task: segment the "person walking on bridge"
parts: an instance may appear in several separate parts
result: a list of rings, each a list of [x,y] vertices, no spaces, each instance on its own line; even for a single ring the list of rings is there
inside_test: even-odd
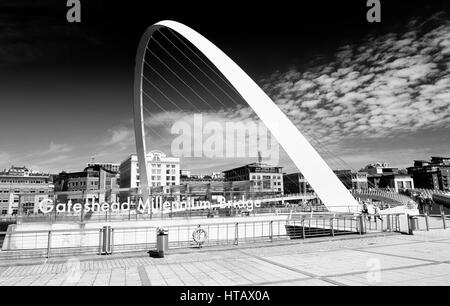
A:
[[[368,218],[370,222],[370,218],[367,204],[366,202],[363,202],[362,211],[361,211],[363,216],[365,217],[363,218]]]
[[[374,220],[376,223],[376,219],[380,219],[378,220],[382,221],[382,219],[380,215],[380,211],[378,205],[375,204],[374,207]]]

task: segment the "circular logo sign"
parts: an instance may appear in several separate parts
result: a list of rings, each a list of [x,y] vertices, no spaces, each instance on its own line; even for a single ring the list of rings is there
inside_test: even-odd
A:
[[[193,231],[192,236],[194,241],[199,245],[201,245],[205,243],[207,239],[207,232],[203,229],[199,227],[197,229]]]

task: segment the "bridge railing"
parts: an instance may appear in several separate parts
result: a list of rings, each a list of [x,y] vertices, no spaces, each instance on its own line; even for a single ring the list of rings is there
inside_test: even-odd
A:
[[[200,222],[192,224],[175,225],[164,227],[168,232],[169,249],[175,249],[259,243],[265,243],[277,241],[292,241],[317,237],[356,234],[362,235],[366,233],[382,232],[388,230],[396,230],[395,223],[395,214],[389,217],[391,221],[387,221],[388,216],[382,216],[383,221],[369,221],[362,215],[318,215],[300,214],[294,218],[274,218],[255,221],[246,219],[230,222]],[[99,254],[138,251],[148,251],[156,247],[156,234],[157,228],[153,226],[123,228],[112,225],[108,227],[91,229],[63,230],[16,231],[0,232],[0,259],[14,259],[38,257],[70,256],[76,254]],[[197,241],[194,234],[201,229],[206,235],[204,241]]]
[[[414,202],[414,200],[408,196],[407,195],[401,194],[395,191],[383,189],[354,189],[356,190],[351,190],[352,194],[357,197],[360,196],[373,196],[381,198],[389,198],[399,203],[404,205],[408,205],[410,202]]]
[[[439,229],[446,229],[450,227],[450,214],[448,214],[447,210],[442,203],[439,207],[440,213],[430,212],[427,208],[423,213],[416,215],[408,217],[408,224],[409,234],[414,234],[414,231],[427,231]]]

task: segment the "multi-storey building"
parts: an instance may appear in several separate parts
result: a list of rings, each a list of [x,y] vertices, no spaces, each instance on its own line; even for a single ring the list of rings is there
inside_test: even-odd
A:
[[[9,170],[0,171],[0,215],[10,215],[17,214],[20,209],[26,214],[38,212],[38,204],[45,199],[49,198],[49,193],[54,192],[54,186],[50,175],[31,171],[25,167],[16,167],[12,166]]]
[[[368,165],[364,168],[359,171],[360,172],[366,172],[369,176],[372,175],[388,175],[396,173],[398,173],[398,168],[392,167],[387,163],[382,163],[379,162],[371,164]]]
[[[385,175],[381,177],[380,182],[378,187],[381,188],[386,188],[393,189],[398,192],[398,191],[405,190],[410,190],[415,188],[413,179],[410,175],[398,174],[392,174],[388,175]]]
[[[224,171],[224,179],[226,182],[241,181],[251,181],[253,184],[252,188],[254,192],[283,192],[283,180],[282,167],[276,167],[266,164],[257,162],[240,167]]]
[[[222,180],[224,179],[224,175],[223,172],[213,172],[211,176],[212,179],[215,180]]]
[[[285,194],[294,193],[299,193],[303,194],[314,193],[313,189],[304,176],[300,173],[293,173],[291,174],[286,174],[283,176],[284,184],[284,190]],[[348,189],[367,189],[368,187],[367,173],[363,172],[354,172],[351,170],[334,170],[335,174]]]
[[[158,151],[152,151],[147,154],[149,185],[151,187],[166,187],[180,185],[180,158],[168,157],[162,152]],[[133,154],[120,164],[120,188],[132,188],[141,187],[140,180],[138,159],[137,155]]]
[[[348,189],[367,189],[368,187],[368,174],[365,172],[355,172],[351,170],[333,170],[336,175],[341,181]]]
[[[190,178],[191,176],[191,171],[189,170],[180,170],[180,177],[183,178]]]
[[[416,188],[431,189],[446,191],[450,191],[450,158],[446,157],[432,157],[431,161],[427,161],[419,160],[414,161],[414,166],[407,168],[409,174],[413,176],[414,182]]]
[[[95,198],[101,202],[107,200],[115,201],[115,193],[109,190],[116,190],[120,187],[118,183],[119,175],[117,172],[110,171],[99,165],[85,167],[84,171],[71,173],[61,172],[55,179],[55,191],[66,191],[74,193],[67,198],[74,199],[81,199],[82,197],[91,198]]]
[[[286,194],[307,194],[314,193],[314,191],[311,186],[306,179],[302,174],[303,173],[294,173],[290,174],[284,174],[283,176],[284,192]]]
[[[386,163],[379,163],[370,164],[360,170],[361,174],[363,172],[367,172],[367,180],[370,188],[384,188],[393,189],[397,191],[401,190],[410,189],[414,189],[414,182],[411,176],[404,173],[397,168],[391,167]]]
[[[119,173],[120,168],[120,164],[116,163],[102,162],[97,162],[91,161],[93,162],[87,163],[87,167],[100,166],[104,169],[111,172]]]

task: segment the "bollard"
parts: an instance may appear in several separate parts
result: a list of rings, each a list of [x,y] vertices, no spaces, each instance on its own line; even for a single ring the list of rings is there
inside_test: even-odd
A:
[[[235,226],[235,245],[238,245],[239,241],[239,236],[238,232],[239,226],[238,228],[239,223],[236,223]]]
[[[101,227],[99,230],[99,244],[98,255],[101,255],[102,253],[102,239],[103,235],[102,234],[103,230]]]
[[[114,246],[114,228],[112,228],[111,231],[111,245],[110,254],[113,254]]]
[[[50,258],[51,254],[51,231],[48,231],[48,236],[47,251],[47,258]]]
[[[331,236],[333,237],[335,236],[334,231],[334,229],[333,218],[330,218],[330,222]]]
[[[111,253],[111,236],[112,230],[110,226],[103,226],[103,227],[100,231],[99,255],[110,255]]]
[[[429,231],[429,217],[427,212],[425,215],[426,229],[426,231]]]
[[[269,233],[270,237],[270,241],[273,242],[273,221],[270,221],[269,225],[270,223]]]
[[[409,235],[413,235],[412,222],[411,217],[408,213],[406,216],[407,220],[408,233]]]
[[[364,215],[360,215],[359,218],[360,218],[359,222],[360,224],[359,228],[360,226],[360,235],[362,235],[366,233],[365,224],[365,217]]]
[[[440,210],[443,222],[443,228],[445,231],[446,227],[446,217],[444,209],[442,204],[440,204]]]
[[[305,226],[304,222],[305,224],[305,220],[303,217],[302,222],[302,237],[304,241],[306,239],[305,232]]]
[[[165,254],[168,250],[168,231],[164,229],[158,229],[157,232],[157,249],[158,257],[160,258],[164,258]]]

